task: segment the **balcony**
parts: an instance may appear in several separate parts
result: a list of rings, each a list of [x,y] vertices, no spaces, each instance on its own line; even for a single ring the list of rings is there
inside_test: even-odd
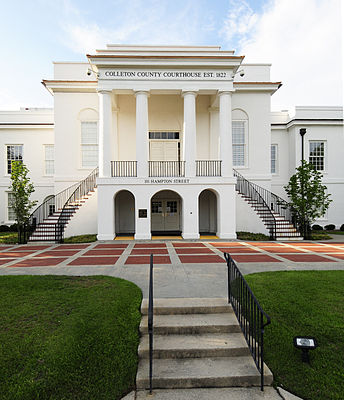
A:
[[[148,161],[149,165],[149,177],[185,177],[185,161]]]
[[[185,161],[148,161],[148,168],[149,166],[148,175],[150,177],[185,177]],[[196,160],[196,177],[221,177],[221,160]],[[137,177],[137,161],[111,161],[111,177]]]
[[[197,160],[196,163],[196,176],[199,177],[216,177],[221,176],[221,160]]]
[[[137,161],[111,161],[111,176],[114,177],[137,177]]]

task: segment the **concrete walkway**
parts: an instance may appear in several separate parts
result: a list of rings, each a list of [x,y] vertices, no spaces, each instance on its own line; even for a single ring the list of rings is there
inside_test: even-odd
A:
[[[227,293],[227,285],[226,281],[227,271],[223,256],[224,251],[229,252],[238,265],[243,274],[268,271],[295,270],[344,270],[344,242],[329,242],[325,243],[303,242],[294,243],[286,242],[248,242],[234,241],[230,242],[214,241],[210,242],[190,241],[140,242],[130,241],[124,242],[112,241],[112,242],[69,245],[46,245],[0,246],[0,275],[37,274],[76,275],[106,275],[119,277],[135,282],[142,290],[145,298],[148,294],[149,253],[154,253],[154,279],[155,297],[225,297]]]

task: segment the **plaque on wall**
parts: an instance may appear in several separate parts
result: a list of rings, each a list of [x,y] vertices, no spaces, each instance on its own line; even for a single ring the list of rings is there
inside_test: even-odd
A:
[[[147,209],[140,209],[138,210],[139,212],[139,218],[147,218]]]

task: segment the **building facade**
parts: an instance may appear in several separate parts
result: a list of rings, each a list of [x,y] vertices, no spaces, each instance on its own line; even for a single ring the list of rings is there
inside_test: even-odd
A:
[[[237,181],[242,175],[251,183],[285,198],[284,186],[299,164],[301,157],[299,127],[306,128],[305,157],[324,173],[324,181],[334,201],[321,223],[333,223],[338,226],[344,222],[344,170],[339,153],[344,147],[342,107],[297,107],[295,117],[290,117],[287,112],[271,113],[271,96],[280,86],[281,82],[270,82],[270,64],[243,64],[243,57],[215,46],[190,47],[176,46],[130,46],[108,45],[106,49],[87,56],[87,63],[54,63],[54,78],[42,81],[54,97],[54,110],[22,110],[18,112],[0,113],[0,138],[4,155],[1,189],[0,223],[10,223],[13,217],[8,202],[11,195],[8,191],[10,160],[22,158],[30,170],[36,188],[35,197],[41,202],[80,182],[98,166],[97,189],[78,209],[65,227],[65,235],[97,232],[99,240],[110,240],[119,235],[134,235],[135,239],[149,239],[155,234],[180,234],[187,239],[198,239],[201,234],[212,233],[223,239],[235,239],[236,231],[267,232],[267,225],[247,197],[238,193]],[[59,207],[50,202],[50,215]]]

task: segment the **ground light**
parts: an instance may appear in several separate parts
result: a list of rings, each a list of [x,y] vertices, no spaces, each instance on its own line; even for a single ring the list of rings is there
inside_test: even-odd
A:
[[[294,345],[295,347],[302,350],[302,361],[305,362],[309,363],[310,362],[309,355],[309,350],[314,350],[318,345],[316,339],[313,337],[305,337],[297,336],[293,338]]]

